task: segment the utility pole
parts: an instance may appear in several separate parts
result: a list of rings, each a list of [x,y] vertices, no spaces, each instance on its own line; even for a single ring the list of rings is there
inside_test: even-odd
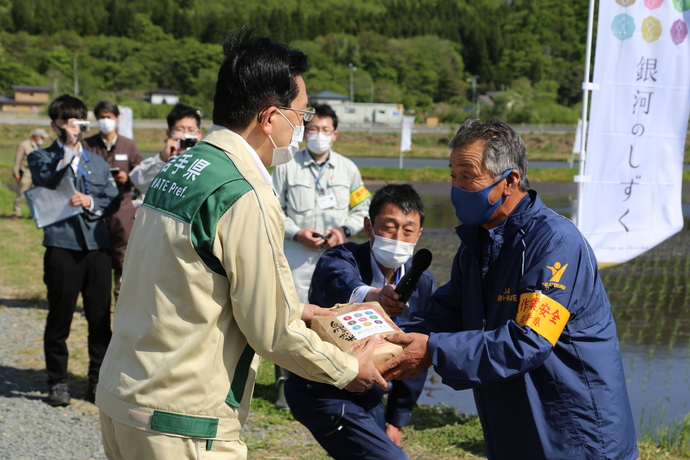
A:
[[[477,97],[477,76],[473,76],[473,77],[467,79],[466,81],[472,83],[473,101],[473,106],[474,118],[480,119],[479,118],[480,110]]]
[[[354,102],[354,91],[353,76],[354,72],[358,69],[351,63],[349,63],[350,73],[350,102]]]
[[[73,66],[74,78],[74,97],[78,97],[79,95],[79,91],[78,68],[78,56],[76,53],[74,56]]]

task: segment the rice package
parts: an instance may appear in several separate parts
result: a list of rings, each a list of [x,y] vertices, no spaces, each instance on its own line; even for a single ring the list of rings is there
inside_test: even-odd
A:
[[[391,319],[377,301],[368,303],[359,303],[337,304],[330,310],[337,313],[337,316],[314,316],[311,321],[311,327],[324,341],[334,344],[347,353],[352,354],[364,347],[369,337],[375,334],[379,334],[380,338],[377,344],[372,360],[375,365],[383,363],[404,350],[402,346],[386,341],[383,337],[402,331]]]

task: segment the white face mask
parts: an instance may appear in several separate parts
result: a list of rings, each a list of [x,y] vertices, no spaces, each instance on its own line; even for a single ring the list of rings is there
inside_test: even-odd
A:
[[[40,140],[36,141],[36,144],[40,146],[41,145],[45,142],[44,141],[43,139],[38,139]]]
[[[374,235],[375,240],[372,246],[372,252],[375,259],[378,263],[387,268],[396,269],[403,265],[413,254],[416,243],[409,243],[390,239]]]
[[[275,166],[289,162],[299,150],[299,144],[302,142],[304,134],[304,126],[299,126],[295,127],[279,109],[278,111],[293,129],[292,138],[290,144],[286,147],[277,147],[271,136],[268,136],[274,146],[271,166]]]
[[[309,151],[315,154],[323,154],[327,152],[331,149],[333,139],[333,135],[327,135],[321,132],[313,134],[307,134],[307,147]]]
[[[115,120],[107,118],[104,118],[97,121],[100,131],[105,134],[109,134],[115,130],[117,126],[117,120]]]

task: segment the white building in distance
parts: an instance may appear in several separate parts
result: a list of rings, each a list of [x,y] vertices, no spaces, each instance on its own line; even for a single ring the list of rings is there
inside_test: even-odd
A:
[[[179,97],[177,93],[173,91],[164,89],[159,89],[147,93],[147,98],[151,104],[163,104],[174,105],[179,102]]]
[[[350,102],[348,96],[329,91],[321,91],[323,92],[309,95],[310,104],[328,104],[335,111],[340,123],[347,124],[368,124],[391,125],[401,125],[404,112],[402,104],[378,103],[362,103]]]

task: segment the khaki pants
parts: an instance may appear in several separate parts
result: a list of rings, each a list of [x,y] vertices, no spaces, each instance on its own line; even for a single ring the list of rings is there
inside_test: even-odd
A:
[[[101,410],[100,415],[103,444],[105,453],[108,459],[113,460],[219,460],[247,460],[247,446],[241,441],[209,441],[205,439],[180,437],[145,431],[122,424],[107,416]]]
[[[24,192],[32,187],[32,182],[30,173],[25,172],[20,180],[17,185],[17,192],[16,197],[14,201],[13,215],[21,216],[21,202],[25,199]]]

